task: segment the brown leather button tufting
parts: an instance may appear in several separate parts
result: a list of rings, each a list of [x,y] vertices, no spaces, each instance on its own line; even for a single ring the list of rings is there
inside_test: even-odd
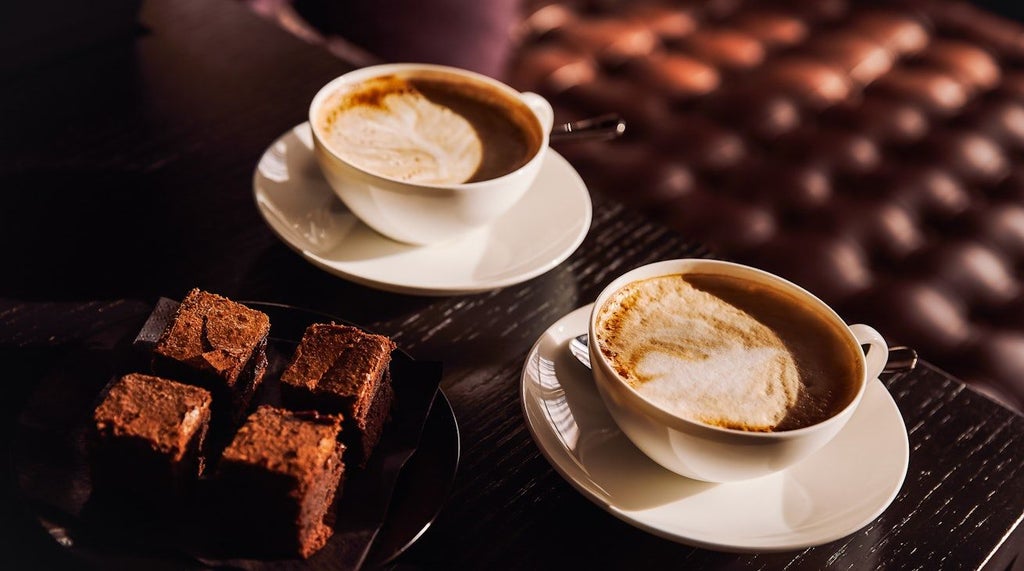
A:
[[[653,89],[673,98],[683,98],[703,95],[712,91],[719,86],[720,78],[715,68],[701,61],[686,55],[674,54],[653,54],[649,57],[635,60],[629,64],[629,73],[635,75],[639,80]]]
[[[824,23],[836,21],[847,16],[850,10],[850,3],[845,0],[790,0],[785,4],[803,18],[818,23]]]
[[[919,106],[897,99],[878,94],[867,95],[860,101],[845,103],[830,111],[829,117],[850,128],[857,128],[867,135],[873,137],[881,142],[903,144],[918,141],[926,135],[929,129],[929,119]]]
[[[849,97],[851,86],[849,78],[836,68],[812,58],[802,57],[792,57],[782,60],[772,61],[756,71],[753,79],[756,85],[772,91],[779,90],[795,97],[810,107],[821,109],[838,103]]]
[[[973,215],[970,222],[979,240],[990,245],[1018,263],[1024,260],[1024,208],[1021,204],[1000,202],[996,203],[985,209],[978,209]]]
[[[623,5],[625,18],[635,20],[641,23],[661,38],[668,41],[678,40],[685,37],[695,31],[699,27],[696,18],[687,9],[643,3],[637,4],[627,4]]]
[[[994,306],[1007,303],[1020,293],[1019,287],[1006,260],[991,249],[973,241],[960,240],[946,243],[932,249],[926,254],[924,262],[936,279],[945,284],[967,302],[987,306]]]
[[[612,143],[592,142],[571,142],[558,146],[558,150],[573,162],[576,168],[588,175],[604,189],[613,191],[624,185],[631,187],[630,179],[637,173],[648,166],[651,154],[647,146],[636,141],[620,140]]]
[[[998,55],[1020,60],[1024,59],[1024,37],[1019,23],[989,13],[967,2],[933,2],[929,8],[932,16],[940,26],[952,31],[957,35],[983,46],[993,49]]]
[[[614,65],[634,57],[641,57],[651,54],[660,44],[659,39],[652,31],[641,23],[609,18],[595,18],[576,21],[561,28],[561,33],[569,44],[593,54],[600,60]]]
[[[911,166],[896,169],[890,174],[889,188],[894,198],[906,205],[911,212],[917,212],[919,217],[939,220],[946,220],[961,214],[967,210],[971,201],[970,196],[959,180],[940,168],[931,166]]]
[[[1009,161],[1001,147],[988,137],[976,132],[963,130],[950,130],[931,134],[930,144],[934,151],[939,162],[947,166],[953,173],[969,183],[995,184],[1009,174]]]
[[[555,45],[556,46],[540,46],[523,52],[515,63],[510,74],[511,80],[515,85],[530,86],[529,88],[550,95],[556,94],[575,85],[593,82],[597,75],[596,63],[588,56],[584,54]]]
[[[564,4],[558,3],[550,3],[537,8],[524,19],[520,27],[520,35],[542,35],[553,30],[556,30],[576,20],[576,12]]]
[[[1020,167],[1016,167],[1011,170],[1010,175],[995,187],[987,189],[987,193],[990,198],[1002,200],[1013,201],[1019,203],[1024,203],[1024,172],[1021,172],[1024,168]]]
[[[1024,101],[1024,71],[1004,71],[1003,80],[997,90],[1018,101]]]
[[[854,200],[847,198],[843,200],[833,200],[821,215],[817,223],[846,234],[863,246],[868,253],[882,258],[888,262],[897,262],[917,251],[924,245],[926,240],[919,227],[916,219],[906,205],[894,201],[882,199]]]
[[[697,169],[714,170],[722,170],[738,166],[747,156],[746,144],[738,134],[699,115],[682,115],[664,125],[660,132],[653,135],[653,140],[661,152],[670,154]]]
[[[731,29],[717,28],[715,29],[701,29],[688,36],[683,43],[686,49],[697,57],[719,67],[731,69],[749,69],[760,64],[765,58],[764,46],[755,38],[743,32]]]
[[[715,98],[707,102],[706,109],[719,121],[734,127],[756,138],[767,140],[776,139],[797,129],[801,122],[801,111],[794,98],[779,91],[767,91],[751,87],[741,87],[720,91]]]
[[[841,128],[805,128],[787,139],[788,152],[794,159],[822,164],[835,171],[844,174],[866,174],[877,168],[881,161],[880,151],[872,139],[861,134]]]
[[[856,242],[846,237],[828,231],[824,233],[803,230],[796,232],[780,233],[778,237],[751,255],[750,261],[756,265],[777,273],[788,279],[797,283],[819,296],[836,304],[869,288],[873,279],[863,250]]]
[[[979,364],[982,372],[997,378],[1016,379],[1024,378],[1024,336],[1019,331],[1011,330],[998,330],[982,334],[977,341]],[[1021,391],[1014,394],[1007,386],[997,387],[995,397],[1004,399],[1012,406],[1020,407],[1024,406],[1024,398]]]
[[[641,172],[632,183],[637,185],[633,187],[630,193],[644,208],[656,207],[679,200],[687,195],[698,191],[697,183],[689,167],[679,162],[664,159],[652,161],[650,166]]]
[[[648,209],[686,201],[690,195],[699,192],[697,181],[689,167],[679,162],[650,154],[640,147],[627,143],[615,143],[617,157],[610,162],[602,161],[589,162],[582,166],[582,170],[594,174],[594,178],[601,181],[601,187],[610,191],[622,202],[639,209]],[[624,176],[623,164],[635,168],[630,175]]]
[[[963,84],[947,73],[933,69],[904,67],[895,69],[876,82],[873,86],[896,97],[911,101],[936,114],[947,115],[960,111],[968,101],[969,93]]]
[[[808,36],[808,28],[803,20],[795,16],[781,11],[764,10],[754,7],[744,11],[731,23],[739,30],[758,40],[770,48],[779,48],[791,46],[801,42]]]
[[[743,4],[743,0],[705,0],[697,4],[708,19],[715,20],[725,19],[733,16],[739,11]]]
[[[929,36],[928,31],[918,19],[908,13],[895,10],[878,10],[864,11],[854,17],[850,27],[860,33],[876,41],[897,56],[904,56],[914,54],[924,49],[929,42]]]
[[[997,141],[1019,151],[1024,149],[1024,103],[1007,99],[993,101],[975,112],[973,118],[973,125]]]
[[[885,74],[893,67],[894,59],[890,52],[877,42],[854,32],[837,31],[837,32],[817,37],[808,47],[810,51],[836,67],[845,71],[853,81],[863,86],[869,84]]]
[[[899,278],[874,287],[850,304],[850,312],[856,315],[856,319],[871,323],[885,323],[885,334],[889,342],[910,345],[923,354],[943,355],[961,349],[970,338],[971,334],[965,305],[941,286],[928,282],[911,279]]]
[[[992,89],[999,83],[1001,72],[999,67],[994,59],[987,51],[967,42],[942,38],[931,43],[923,54],[923,60],[952,74],[961,81],[975,89],[982,90]]]
[[[1020,323],[1024,323],[1024,295],[1018,297],[1006,304],[987,312],[979,313],[989,320],[991,326],[990,330],[1007,329],[1011,329],[1020,330]]]
[[[827,204],[834,196],[831,180],[823,168],[816,165],[794,165],[771,161],[763,161],[759,163],[749,164],[737,172],[730,187],[732,192],[755,203],[761,203],[784,214],[805,213],[817,210]]]
[[[726,196],[705,191],[688,194],[685,199],[670,204],[666,204],[661,212],[663,219],[674,227],[705,237],[705,243],[710,247],[720,252],[729,252],[735,255],[759,247],[771,238],[776,233],[776,224],[774,218],[767,212]]]

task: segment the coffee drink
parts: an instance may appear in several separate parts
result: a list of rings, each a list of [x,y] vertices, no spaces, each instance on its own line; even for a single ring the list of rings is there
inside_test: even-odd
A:
[[[610,296],[597,313],[595,331],[598,347],[619,377],[635,389],[645,400],[676,416],[714,426],[747,431],[785,431],[813,425],[837,414],[857,397],[864,363],[855,352],[860,349],[850,342],[844,326],[820,308],[769,285],[737,277],[706,273],[685,273],[651,278],[629,283]]]
[[[484,83],[465,76],[436,71],[423,70],[413,72],[380,76],[342,88],[330,95],[314,118],[324,136],[324,143],[334,154],[359,169],[383,177],[404,182],[441,185],[490,180],[516,171],[537,154],[543,138],[540,125],[530,108],[520,100]]]

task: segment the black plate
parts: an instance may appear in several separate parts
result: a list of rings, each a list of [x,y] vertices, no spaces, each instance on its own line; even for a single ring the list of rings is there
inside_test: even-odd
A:
[[[392,496],[392,504],[387,517],[367,556],[366,565],[370,568],[384,565],[392,561],[413,545],[427,530],[443,507],[455,478],[460,452],[459,432],[452,407],[444,393],[440,391],[425,425],[420,446],[403,469]]]
[[[364,567],[376,567],[390,562],[410,547],[428,528],[442,508],[454,481],[460,454],[459,432],[451,405],[439,388],[420,431],[418,446],[414,439],[408,447],[416,446],[395,481],[387,511],[364,560]],[[67,448],[40,454],[40,446],[24,434],[31,434],[36,427],[29,426],[15,444],[24,449],[35,447],[34,451],[15,456],[15,471],[24,490],[31,489],[27,497],[45,497],[47,502],[28,502],[29,511],[64,548],[101,568],[132,568],[137,565],[158,564],[160,568],[194,567],[195,562],[172,549],[141,549],[129,542],[120,549],[102,541],[91,541],[93,532],[70,512],[51,507],[82,502],[80,485],[68,485],[68,480],[76,481],[84,459]],[[92,381],[84,381],[83,371],[94,371],[87,376],[96,376],[108,366],[117,367],[117,351],[103,350],[84,357],[76,356],[54,365],[54,369],[40,382],[41,388],[23,417],[35,421],[42,419],[42,426],[70,431],[82,421],[82,403],[89,404]],[[251,307],[267,313],[272,323],[271,344],[278,356],[289,355],[308,324],[316,322],[345,322],[323,313],[272,303],[242,302]],[[329,556],[306,560],[282,560],[283,568],[334,569],[355,565]],[[408,371],[410,362],[421,369],[408,354],[400,351],[394,362]],[[265,568],[257,561],[238,560],[238,567]],[[235,565],[233,560],[213,561],[207,563]],[[269,569],[281,566],[269,561]]]
[[[460,455],[460,436],[453,409],[445,394],[439,388],[437,397],[425,423],[418,448],[403,468],[395,487],[387,517],[372,545],[364,566],[370,568],[386,565],[412,546],[428,529],[444,505],[455,479]],[[273,325],[275,338],[282,337],[289,341],[299,339],[307,324],[326,321],[345,322],[336,317],[318,312],[285,305],[260,302],[242,302],[248,306],[268,314]]]

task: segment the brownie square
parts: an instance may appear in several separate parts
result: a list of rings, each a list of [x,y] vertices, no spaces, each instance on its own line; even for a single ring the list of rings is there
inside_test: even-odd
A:
[[[134,373],[123,376],[112,384],[94,411],[90,433],[90,457],[94,490],[104,493],[137,492],[155,499],[182,491],[198,477],[203,468],[201,452],[211,416],[212,395],[205,389],[153,376]]]
[[[193,288],[183,299],[177,311],[155,346],[152,367],[155,374],[201,386],[211,391],[214,397],[214,419],[216,424],[235,426],[244,418],[256,390],[262,381],[267,364],[265,351],[270,325],[267,315],[221,296]]]
[[[260,407],[247,419],[221,457],[216,476],[232,531],[243,544],[261,554],[297,554],[305,558],[319,550],[332,535],[334,499],[344,473],[343,453],[346,447],[337,440],[342,420],[338,415],[322,415],[313,411],[297,413],[265,405]]]
[[[282,396],[286,405],[296,410],[311,409],[328,414],[341,414],[346,419],[342,438],[348,448],[348,464],[364,466],[377,443],[388,416],[393,398],[389,370],[390,358],[395,345],[388,337],[365,332],[355,327],[333,324],[313,324],[307,328],[288,366],[281,376]]]

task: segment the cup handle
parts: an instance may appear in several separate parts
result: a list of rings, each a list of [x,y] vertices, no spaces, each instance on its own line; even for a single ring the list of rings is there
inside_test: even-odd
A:
[[[553,127],[554,117],[553,109],[548,101],[543,97],[535,93],[529,92],[524,92],[519,94],[523,101],[535,114],[538,118],[541,124],[544,133],[549,133]]]
[[[886,342],[880,333],[872,327],[862,324],[849,325],[849,328],[860,345],[868,345],[869,348],[865,356],[866,377],[869,382],[878,377],[886,365],[888,360],[888,347]]]

